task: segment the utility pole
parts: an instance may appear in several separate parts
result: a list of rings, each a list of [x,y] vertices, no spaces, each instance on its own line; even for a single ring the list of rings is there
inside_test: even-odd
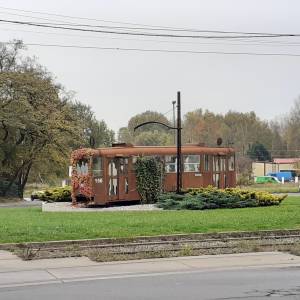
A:
[[[181,159],[182,157],[181,152],[182,148],[181,137],[181,129],[182,131],[181,124],[181,95],[179,91],[177,93],[177,187],[176,192],[178,195],[181,191],[182,187],[182,164]]]

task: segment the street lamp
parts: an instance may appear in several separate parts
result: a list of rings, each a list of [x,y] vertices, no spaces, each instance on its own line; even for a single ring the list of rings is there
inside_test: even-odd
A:
[[[146,125],[151,124],[159,124],[168,128],[168,129],[172,129],[177,131],[177,173],[176,171],[177,177],[176,192],[178,195],[181,191],[182,187],[182,173],[181,154],[181,150],[182,146],[181,141],[181,129],[182,131],[181,124],[181,95],[179,91],[177,93],[177,125],[175,128],[175,122],[173,127],[167,125],[161,122],[156,121],[152,121],[144,122],[138,125],[134,128],[134,131],[139,128]],[[174,106],[176,102],[174,100],[172,103],[174,108]],[[175,121],[175,117],[174,116],[174,121]]]
[[[176,101],[172,101],[173,109],[173,127],[175,127],[175,107]],[[176,132],[174,132],[174,146],[176,143]]]

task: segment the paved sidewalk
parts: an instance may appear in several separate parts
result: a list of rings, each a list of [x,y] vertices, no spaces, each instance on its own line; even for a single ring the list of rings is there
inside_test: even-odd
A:
[[[107,207],[92,207],[88,208],[80,207],[73,207],[71,202],[43,202],[42,205],[42,211],[47,212],[97,212],[118,211],[145,211],[162,210],[162,209],[157,207],[153,204],[141,204],[119,205],[114,205]]]
[[[31,200],[27,198],[23,200],[25,201],[11,202],[0,203],[0,208],[16,208],[33,207],[42,207],[42,201],[37,200],[31,201]]]
[[[243,269],[247,268],[300,267],[300,257],[284,253],[275,252],[237,254],[220,255],[216,256],[212,255],[193,257],[187,257],[129,261],[119,262],[100,263],[94,262],[85,257],[75,258],[65,258],[23,261],[11,253],[4,251],[0,251],[0,288],[18,286],[35,285],[53,283],[61,283],[77,281],[84,281],[98,279],[127,278],[132,277],[141,277],[157,275],[162,275],[211,271],[214,270]]]

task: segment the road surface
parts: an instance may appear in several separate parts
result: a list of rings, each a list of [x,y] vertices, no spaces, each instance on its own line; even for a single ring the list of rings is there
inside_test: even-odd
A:
[[[270,299],[270,297],[278,297],[282,299],[300,299],[300,257],[293,256],[288,254],[272,253],[258,253],[212,256],[190,257],[170,259],[159,259],[128,262],[102,263],[94,263],[85,258],[75,258],[26,262],[20,262],[6,254],[6,259],[0,259],[0,300],[32,300],[37,299],[47,300],[53,299],[58,300],[97,299],[114,300],[118,299],[135,300],[144,300],[161,299],[165,300],[200,299]]]

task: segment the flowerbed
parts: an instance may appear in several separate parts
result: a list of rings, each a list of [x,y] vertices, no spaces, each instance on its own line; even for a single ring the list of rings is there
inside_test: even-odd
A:
[[[267,192],[248,190],[243,190],[236,188],[228,188],[223,190],[212,187],[206,187],[208,188],[189,189],[182,194],[168,193],[162,194],[159,198],[157,205],[158,207],[169,210],[180,210],[184,209],[195,210],[213,209],[220,208],[236,208],[253,207],[279,205],[288,195],[274,195]]]

